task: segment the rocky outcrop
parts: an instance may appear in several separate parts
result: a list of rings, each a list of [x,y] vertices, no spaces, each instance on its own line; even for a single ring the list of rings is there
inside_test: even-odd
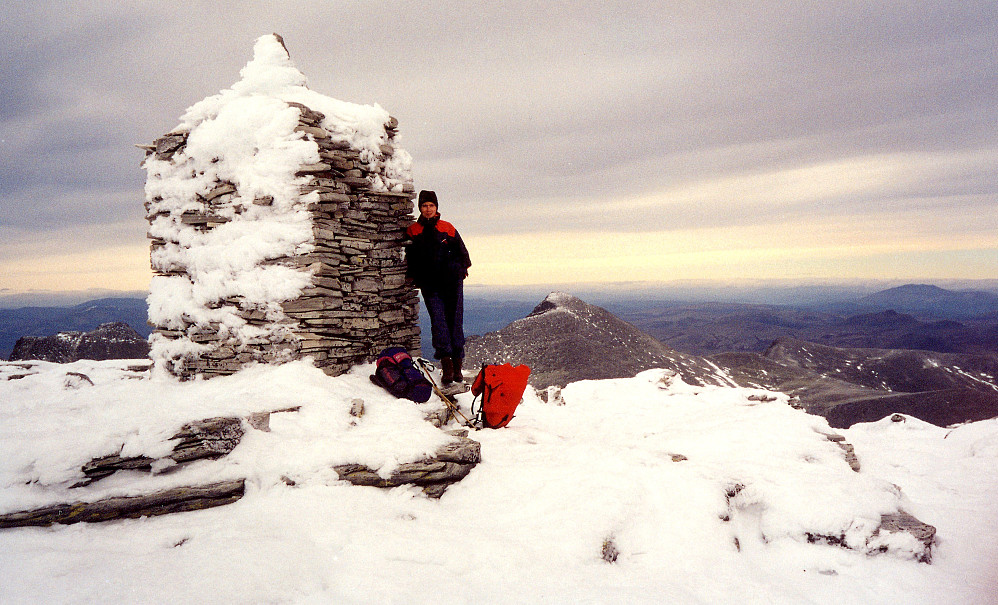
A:
[[[891,551],[889,543],[893,534],[907,533],[918,543],[910,549],[910,556],[919,562],[931,563],[931,553],[937,528],[920,521],[905,511],[900,510],[893,513],[881,515],[879,524],[865,542],[850,541],[845,534],[832,535],[807,531],[799,538],[811,544],[826,544],[859,551],[869,555],[876,555]],[[731,523],[740,515],[751,509],[754,503],[750,500],[742,503],[742,495],[746,488],[744,483],[733,483],[725,489],[725,500],[727,504],[727,511],[720,517],[724,523]],[[742,547],[740,539],[736,534],[733,538],[735,548],[740,551]],[[763,542],[768,539],[763,535]]]
[[[240,418],[228,417],[216,417],[185,424],[170,440],[178,441],[170,455],[158,460],[144,456],[124,457],[116,454],[93,459],[82,467],[86,479],[73,487],[83,487],[121,470],[135,470],[151,472],[155,463],[162,470],[170,470],[187,463],[198,460],[208,460],[220,458],[231,452],[239,443],[245,432]]]
[[[42,336],[71,331],[84,332],[90,331],[105,323],[124,322],[133,328],[144,338],[149,337],[150,329],[147,324],[147,303],[143,294],[142,298],[108,298],[96,299],[72,306],[36,306],[6,309],[0,309],[0,359],[8,359],[18,339],[25,335]]]
[[[936,528],[919,520],[905,511],[898,511],[894,513],[882,515],[878,526],[862,549],[865,549],[866,554],[873,555],[888,552],[890,548],[887,543],[891,539],[891,535],[902,533],[907,534],[914,538],[917,544],[911,551],[912,558],[922,563],[931,563]],[[808,543],[818,543],[850,548],[845,536],[841,535],[835,536],[807,533],[805,536]]]
[[[83,359],[98,360],[121,359],[140,359],[148,356],[150,347],[146,339],[124,322],[113,322],[103,324],[88,332],[68,331],[45,337],[25,336],[17,340],[8,361],[38,360],[59,363],[68,363]]]
[[[389,488],[410,484],[420,486],[429,497],[439,498],[449,486],[467,476],[481,460],[481,447],[479,443],[464,436],[457,436],[455,441],[439,449],[433,457],[423,460],[402,464],[386,479],[370,468],[357,464],[340,465],[333,468],[341,479],[356,485]]]
[[[813,532],[805,532],[803,538],[809,543],[827,544],[862,551],[869,555],[874,555],[887,552],[891,549],[892,534],[907,533],[919,543],[910,550],[911,557],[920,562],[930,563],[936,528],[919,520],[902,509],[893,513],[881,515],[880,521],[877,527],[869,536],[864,544],[857,544],[855,540],[851,543],[844,534],[835,535]],[[726,523],[730,522],[746,509],[746,503],[741,501],[741,496],[746,487],[744,483],[734,482],[726,488],[725,495],[727,510],[720,518]],[[842,450],[843,458],[853,471],[859,473],[861,466],[853,445],[847,442],[843,435],[832,432],[819,432],[823,437],[836,445]],[[741,550],[740,539],[735,535],[734,542],[736,549]]]
[[[844,458],[854,472],[860,472],[861,465],[856,454],[854,446],[846,441],[843,435],[835,433],[822,434],[830,441],[838,446],[843,452]]]
[[[135,496],[112,497],[89,502],[81,501],[0,515],[0,528],[6,528],[87,522],[99,522],[198,510],[230,504],[243,497],[245,480],[237,479],[205,485],[178,487]],[[82,488],[122,470],[168,472],[193,461],[218,459],[228,454],[238,445],[244,434],[243,419],[231,417],[216,417],[185,424],[171,439],[177,441],[171,454],[161,459],[156,459],[146,456],[122,456],[115,454],[92,459],[80,469],[86,478],[72,487]]]
[[[88,522],[100,522],[197,510],[229,504],[243,497],[245,478],[204,485],[179,487],[136,496],[117,497],[52,505],[36,509],[0,514],[0,529],[7,528]],[[215,417],[186,424],[169,439],[177,442],[170,455],[163,457],[107,455],[93,459],[80,469],[86,478],[72,487],[83,491],[92,484],[119,471],[171,472],[193,461],[219,459],[229,454],[239,444],[245,433],[244,419],[233,417]],[[386,479],[370,468],[357,464],[346,464],[333,467],[340,478],[355,485],[389,488],[410,485],[419,486],[428,497],[438,498],[452,485],[467,476],[481,460],[481,445],[467,437],[467,430],[452,432],[453,440],[437,450],[431,458],[402,464]],[[270,432],[269,421],[272,414],[298,412],[299,406],[251,414],[245,421],[245,425],[264,432]],[[364,416],[364,404],[360,398],[351,401],[350,415],[359,421]],[[295,485],[293,480],[285,478],[287,485]]]
[[[882,516],[880,525],[874,535],[875,539],[884,537],[894,533],[907,533],[914,537],[923,547],[916,553],[916,557],[920,562],[931,563],[931,550],[934,544],[936,532],[936,528],[919,520],[905,511],[899,511],[895,513]],[[887,546],[881,546],[877,549],[882,552],[887,551]]]
[[[114,497],[91,502],[77,502],[0,515],[0,529],[33,526],[45,526],[56,524],[92,523],[199,510],[230,504],[240,499],[245,492],[245,479],[227,481],[199,486],[173,488],[146,495]]]

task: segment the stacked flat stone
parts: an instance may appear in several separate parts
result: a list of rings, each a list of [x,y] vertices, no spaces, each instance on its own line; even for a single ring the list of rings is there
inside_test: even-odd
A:
[[[278,317],[236,299],[217,303],[237,307],[240,315],[249,325],[268,326],[270,338],[239,342],[218,325],[188,325],[183,331],[154,325],[156,335],[172,339],[186,338],[199,345],[208,345],[208,350],[181,360],[166,360],[165,368],[181,378],[230,374],[254,362],[274,363],[310,357],[329,375],[338,375],[356,364],[370,361],[386,346],[402,346],[414,352],[419,352],[418,295],[405,281],[404,247],[406,227],[412,222],[414,189],[410,181],[387,191],[377,183],[393,182],[385,172],[385,160],[392,156],[398,123],[393,117],[385,125],[386,139],[375,162],[361,160],[361,153],[322,127],[324,115],[298,103],[287,103],[300,111],[298,130],[318,145],[320,162],[300,166],[297,175],[307,181],[299,188],[302,196],[317,192],[317,200],[309,203],[314,241],[310,251],[288,257],[268,259],[266,263],[300,268],[312,274],[312,282],[297,299],[282,303],[283,315]],[[208,194],[199,197],[200,209],[184,211],[179,220],[197,231],[208,231],[230,220],[239,220],[241,196],[235,184],[220,181]],[[187,133],[173,132],[142,148],[160,160],[169,161],[186,146]],[[152,268],[157,275],[193,277],[184,268],[156,266],[155,259]],[[152,251],[168,243],[150,236]],[[255,198],[252,204],[271,205],[273,198]],[[230,219],[216,211],[225,206],[229,215]],[[160,215],[149,214],[150,223]],[[147,211],[154,207],[147,201]]]

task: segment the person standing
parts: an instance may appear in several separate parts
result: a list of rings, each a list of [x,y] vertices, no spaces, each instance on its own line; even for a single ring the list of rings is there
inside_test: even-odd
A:
[[[407,277],[420,289],[431,323],[431,332],[434,357],[441,362],[443,384],[463,381],[462,364],[464,356],[465,339],[463,329],[463,282],[471,265],[469,253],[460,235],[453,225],[440,219],[435,191],[421,190],[418,196],[419,218],[406,231],[411,241],[406,246]]]

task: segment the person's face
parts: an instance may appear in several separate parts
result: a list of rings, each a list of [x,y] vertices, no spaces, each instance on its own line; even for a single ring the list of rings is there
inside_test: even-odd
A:
[[[425,202],[419,205],[421,215],[426,219],[430,219],[437,215],[437,206],[431,202]]]

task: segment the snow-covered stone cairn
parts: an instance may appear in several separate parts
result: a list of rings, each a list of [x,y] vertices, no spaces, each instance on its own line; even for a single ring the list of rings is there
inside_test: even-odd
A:
[[[335,376],[355,364],[371,360],[384,346],[397,345],[419,350],[418,294],[404,283],[403,243],[414,205],[410,155],[397,145],[397,121],[382,108],[339,101],[307,89],[305,76],[295,67],[280,36],[273,34],[257,39],[253,58],[241,71],[241,80],[230,88],[190,106],[175,129],[147,146],[143,166],[147,171],[146,197],[153,277],[149,299],[149,321],[154,327],[150,355],[158,368],[182,378],[230,374],[253,362],[280,363],[309,356],[327,373]]]

